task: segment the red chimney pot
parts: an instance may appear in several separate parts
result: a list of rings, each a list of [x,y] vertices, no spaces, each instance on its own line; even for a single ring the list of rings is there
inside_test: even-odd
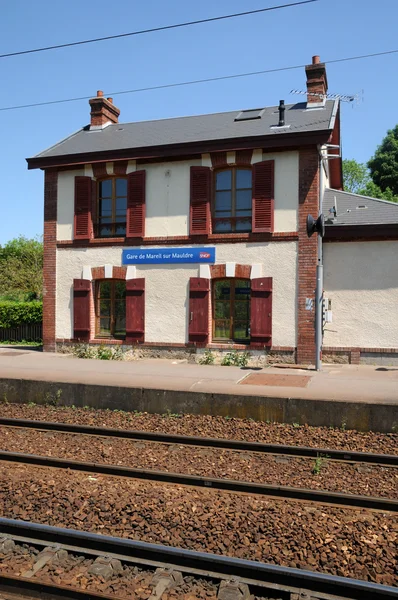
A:
[[[312,64],[319,64],[320,62],[320,56],[316,55],[312,57]]]

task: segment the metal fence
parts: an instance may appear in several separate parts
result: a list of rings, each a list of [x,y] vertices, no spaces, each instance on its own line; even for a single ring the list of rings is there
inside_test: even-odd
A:
[[[23,324],[16,327],[10,328],[0,328],[0,342],[8,341],[17,342],[27,341],[36,342],[42,342],[42,323],[38,323],[36,324]]]

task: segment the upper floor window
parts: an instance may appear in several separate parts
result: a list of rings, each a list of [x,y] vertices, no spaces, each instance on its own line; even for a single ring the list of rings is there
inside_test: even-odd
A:
[[[252,229],[252,169],[232,168],[231,169],[221,170],[215,173],[214,199],[213,210],[213,232],[218,233],[243,232],[250,232]]]
[[[126,235],[127,207],[127,178],[109,178],[98,182],[98,201],[97,224],[97,235],[100,237],[120,237]]]

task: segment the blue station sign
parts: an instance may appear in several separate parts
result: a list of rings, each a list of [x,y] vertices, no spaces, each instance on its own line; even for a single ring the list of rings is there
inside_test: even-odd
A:
[[[190,247],[170,248],[163,248],[128,249],[122,251],[122,265],[153,264],[166,264],[189,263],[215,263],[215,247],[199,247],[194,248]]]

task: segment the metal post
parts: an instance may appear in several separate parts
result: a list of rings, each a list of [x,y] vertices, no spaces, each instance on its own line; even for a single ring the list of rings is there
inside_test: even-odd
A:
[[[316,349],[315,368],[319,372],[322,367],[322,353],[323,331],[323,258],[322,237],[318,233],[318,255],[316,271],[315,311],[315,345]],[[322,149],[319,147],[319,167],[320,171],[319,186],[319,214],[318,216],[322,214],[322,210],[324,187],[324,167],[323,162]]]

